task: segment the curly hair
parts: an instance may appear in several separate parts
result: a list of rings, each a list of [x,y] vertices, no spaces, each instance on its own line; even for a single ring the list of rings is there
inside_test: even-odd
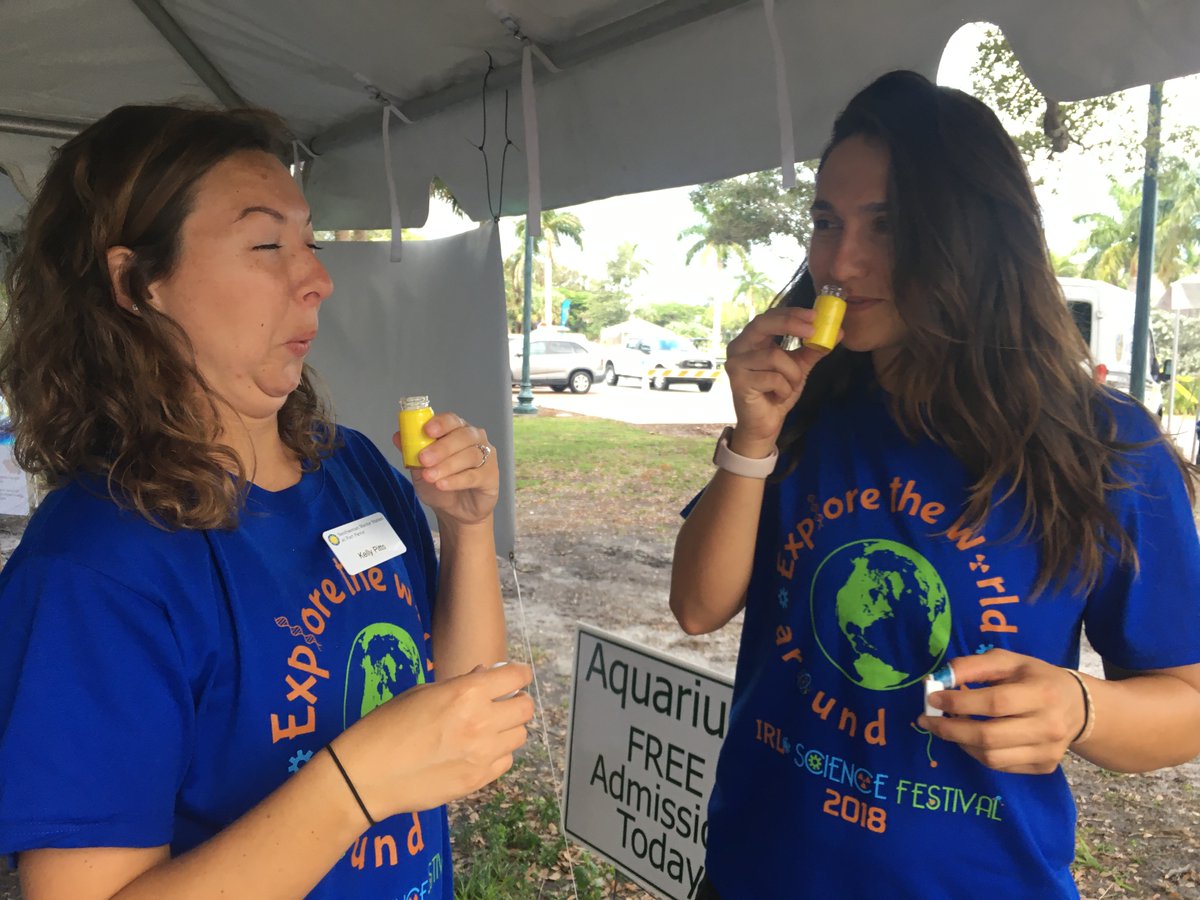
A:
[[[239,151],[261,151],[280,157],[289,140],[282,120],[268,111],[249,109],[226,111],[178,106],[144,105],[117,108],[59,148],[28,212],[23,238],[6,274],[9,302],[0,354],[0,388],[10,406],[17,461],[52,488],[85,474],[103,479],[113,501],[168,529],[234,528],[248,488],[246,469],[234,451],[218,441],[218,408],[223,402],[200,375],[187,337],[176,323],[147,304],[149,285],[170,275],[179,257],[182,224],[193,207],[197,183],[211,168]],[[278,416],[279,435],[307,472],[316,468],[335,446],[336,430],[307,365],[299,386],[287,399]],[[107,250],[120,246],[133,251],[120,276],[124,293],[141,307],[139,315],[118,304],[109,273]]]
[[[924,435],[954,453],[974,479],[959,523],[974,531],[983,525],[994,503],[1016,497],[1023,505],[1017,531],[1037,541],[1040,551],[1033,597],[1052,584],[1085,593],[1097,583],[1107,557],[1137,566],[1134,546],[1105,500],[1110,491],[1130,487],[1117,473],[1120,457],[1141,445],[1119,442],[1111,409],[1091,375],[1090,352],[1072,319],[1048,256],[1037,202],[1020,154],[992,111],[977,99],[954,89],[936,86],[917,73],[897,70],[878,79],[854,97],[836,121],[820,165],[837,145],[853,135],[876,141],[889,152],[888,201],[894,238],[893,298],[906,328],[905,340],[885,371],[893,414],[909,439]],[[872,373],[871,355],[837,347],[814,368],[779,446],[795,451],[822,407],[845,396]],[[776,303],[811,307],[815,288],[804,266]],[[1161,439],[1183,475],[1191,500],[1195,501],[1194,469],[1166,439]]]

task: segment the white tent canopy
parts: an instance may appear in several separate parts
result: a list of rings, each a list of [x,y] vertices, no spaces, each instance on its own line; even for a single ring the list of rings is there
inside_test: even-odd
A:
[[[391,142],[402,221],[411,227],[424,223],[431,178],[445,180],[472,217],[481,221],[497,210],[507,88],[511,89],[507,131],[513,140],[504,173],[503,213],[523,212],[527,194],[519,80],[522,44],[511,32],[518,28],[561,72],[534,63],[543,207],[550,208],[631,192],[695,183],[780,165],[781,144],[774,61],[764,2],[753,0],[307,0],[5,0],[0,6],[0,163],[25,196],[37,185],[51,150],[65,135],[120,104],[185,98],[266,106],[282,114],[317,157],[308,169],[307,190],[318,228],[385,227],[390,219],[381,146],[381,97],[387,97],[413,124],[392,123]],[[837,109],[873,76],[899,66],[934,74],[947,39],[965,22],[987,20],[1002,27],[1035,85],[1055,100],[1077,99],[1200,70],[1200,2],[1180,0],[774,0],[797,158],[811,158],[821,147]],[[486,106],[491,202],[479,145],[483,137],[483,84],[490,54],[495,64]],[[0,228],[12,224],[13,197],[0,188]]]

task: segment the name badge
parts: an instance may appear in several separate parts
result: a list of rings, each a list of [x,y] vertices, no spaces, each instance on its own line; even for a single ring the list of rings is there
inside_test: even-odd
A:
[[[349,575],[356,575],[371,567],[379,565],[404,553],[407,548],[382,513],[378,512],[324,532],[322,538]]]

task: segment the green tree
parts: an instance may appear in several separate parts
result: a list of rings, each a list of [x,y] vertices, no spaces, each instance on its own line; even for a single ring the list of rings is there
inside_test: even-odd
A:
[[[783,188],[780,170],[770,170],[700,185],[689,193],[689,199],[703,220],[702,231],[690,232],[703,235],[706,244],[741,248],[746,253],[755,245],[768,245],[775,236],[791,237],[803,246],[807,245],[811,228],[809,209],[812,203],[815,181],[815,166],[810,162],[796,167],[796,187],[787,190]]]
[[[430,196],[439,199],[448,204],[452,212],[460,218],[467,218],[467,214],[449,187],[440,177],[435,176],[432,181],[430,187]]]
[[[1180,374],[1196,375],[1200,373],[1200,318],[1189,316],[1179,316],[1179,356],[1174,362],[1175,371]],[[1156,309],[1151,311],[1150,327],[1154,343],[1156,357],[1161,361],[1171,358],[1174,351],[1175,314]]]
[[[743,301],[746,314],[746,321],[766,309],[774,297],[776,292],[767,279],[765,274],[755,269],[747,262],[735,285],[735,291],[732,299],[736,302],[740,297]]]
[[[1070,103],[1049,100],[1030,82],[1002,31],[995,27],[988,27],[977,48],[977,58],[971,68],[972,93],[1009,120],[1005,125],[1027,161],[1066,152],[1073,144],[1097,148],[1108,145],[1108,141],[1099,141],[1096,127],[1120,105],[1117,94]]]
[[[606,265],[606,276],[603,281],[593,285],[586,309],[582,315],[583,323],[582,331],[591,339],[598,339],[602,328],[625,321],[628,317],[633,284],[649,270],[649,263],[637,256],[637,245],[626,241],[617,247],[616,254]]]
[[[1067,277],[1081,277],[1081,267],[1069,257],[1060,255],[1055,253],[1051,250],[1049,254],[1056,275]]]
[[[563,239],[569,239],[581,249],[583,248],[582,235],[584,229],[580,219],[575,214],[553,210],[548,210],[541,213],[541,235],[534,240],[535,252],[545,251],[541,255],[543,266],[543,321],[548,324],[554,323],[553,290],[554,248],[562,245]],[[522,256],[525,238],[525,221],[523,217],[517,223],[516,229],[520,243]]]
[[[706,220],[703,224],[693,225],[679,233],[678,240],[690,237],[698,238],[686,252],[685,264],[690,265],[697,256],[712,259],[718,271],[723,273],[732,258],[738,259],[744,266],[748,264],[747,250],[741,243],[731,240],[728,234],[721,228]],[[722,317],[723,298],[718,294],[713,297],[711,337],[711,346],[714,350],[723,343],[721,323]]]
[[[704,325],[702,318],[704,311],[704,307],[680,302],[661,302],[639,310],[639,317],[654,324],[682,333],[684,327],[691,328],[698,327],[703,329]]]
[[[1135,188],[1124,186],[1112,179],[1109,188],[1109,195],[1117,207],[1116,216],[1105,213],[1087,213],[1074,217],[1075,223],[1089,226],[1090,232],[1078,249],[1088,254],[1082,268],[1082,277],[1093,278],[1125,287],[1135,267],[1138,247],[1138,234],[1140,230],[1140,215],[1141,193],[1140,186]]]
[[[1127,91],[1073,102],[1060,102],[1048,99],[1030,82],[1000,29],[990,25],[984,30],[971,71],[972,93],[997,112],[1028,163],[1055,157],[1079,149],[1099,154],[1128,173],[1141,170],[1144,161],[1145,107],[1134,105]],[[1200,129],[1190,124],[1177,124],[1178,118],[1171,115],[1172,91],[1168,89],[1164,98],[1164,121],[1163,145],[1176,155],[1194,159],[1200,152]]]
[[[1200,270],[1200,172],[1193,170],[1189,161],[1176,157],[1167,157],[1161,163],[1159,173],[1157,222],[1155,228],[1155,276],[1166,286],[1181,277]],[[1141,183],[1125,186],[1114,180],[1110,184],[1110,196],[1117,208],[1117,214],[1089,213],[1075,217],[1075,222],[1090,226],[1091,231],[1078,250],[1088,254],[1082,270],[1083,276],[1126,286],[1136,277],[1138,247],[1140,231]]]
[[[754,245],[768,245],[776,237],[790,237],[802,246],[807,245],[810,235],[810,209],[815,189],[815,164],[805,163],[796,167],[796,186],[786,190],[782,186],[781,170],[770,170],[698,186],[688,196],[702,221],[682,231],[678,239],[695,238],[686,253],[685,261],[688,265],[699,254],[712,259],[718,271],[724,271],[735,258],[749,271],[748,253]],[[723,297],[713,297],[710,345],[713,352],[718,352],[728,338]],[[756,303],[760,289],[752,276],[745,286],[740,283],[731,300],[748,295],[748,303]]]

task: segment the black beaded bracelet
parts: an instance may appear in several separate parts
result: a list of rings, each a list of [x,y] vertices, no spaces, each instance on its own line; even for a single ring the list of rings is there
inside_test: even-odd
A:
[[[372,827],[378,823],[369,813],[362,799],[342,764],[334,751],[331,743],[325,747],[334,762],[358,804],[366,819]]]

